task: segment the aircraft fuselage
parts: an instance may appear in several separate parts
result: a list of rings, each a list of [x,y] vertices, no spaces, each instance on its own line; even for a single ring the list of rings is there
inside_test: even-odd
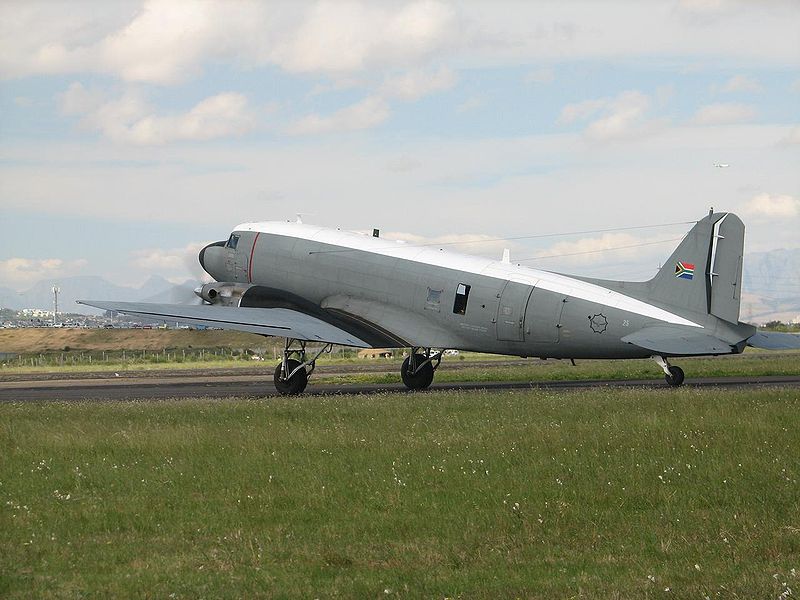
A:
[[[263,286],[305,300],[335,314],[345,314],[379,326],[388,336],[387,345],[462,349],[510,355],[562,358],[633,358],[650,356],[650,352],[620,340],[629,333],[648,326],[667,323],[693,327],[702,326],[665,308],[585,280],[478,257],[454,253],[430,246],[413,246],[379,238],[294,223],[267,222],[238,225],[228,242],[206,247],[201,263],[216,280]]]

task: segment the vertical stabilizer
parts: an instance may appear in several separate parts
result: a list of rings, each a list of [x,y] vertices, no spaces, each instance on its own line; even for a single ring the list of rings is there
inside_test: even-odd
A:
[[[713,315],[731,323],[738,323],[741,293],[742,263],[744,240],[744,223],[733,213],[713,213],[697,222],[656,276],[649,282],[651,298],[675,307]]]

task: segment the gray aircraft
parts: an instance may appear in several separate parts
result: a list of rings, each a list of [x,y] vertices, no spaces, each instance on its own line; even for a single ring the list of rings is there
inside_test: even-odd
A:
[[[570,276],[425,246],[410,245],[361,234],[290,222],[257,222],[238,225],[227,240],[209,244],[198,254],[201,265],[216,281],[196,290],[205,303],[198,306],[81,300],[83,304],[127,314],[256,333],[286,338],[282,360],[275,369],[274,382],[280,394],[299,394],[304,390],[318,358],[334,344],[362,348],[412,348],[401,368],[402,381],[411,389],[428,388],[447,348],[526,357],[574,359],[583,358],[653,358],[664,372],[667,384],[678,387],[684,380],[684,370],[668,362],[675,357],[741,353],[747,345],[770,349],[800,348],[800,335],[758,332],[753,326],[739,322],[744,236],[744,224],[735,214],[713,212],[696,223],[656,275],[647,282],[626,282]],[[305,351],[308,342],[323,346],[318,352]]]

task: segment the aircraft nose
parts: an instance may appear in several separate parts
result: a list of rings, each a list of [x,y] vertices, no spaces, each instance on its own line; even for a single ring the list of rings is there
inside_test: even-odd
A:
[[[217,279],[217,274],[219,274],[222,263],[220,251],[215,249],[224,247],[226,241],[220,241],[208,245],[201,249],[198,258],[202,267],[208,274]]]

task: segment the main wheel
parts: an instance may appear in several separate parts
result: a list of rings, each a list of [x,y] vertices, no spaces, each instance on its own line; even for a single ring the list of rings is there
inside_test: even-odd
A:
[[[433,380],[434,374],[434,370],[432,364],[428,362],[414,374],[410,373],[409,368],[411,357],[407,357],[402,364],[401,375],[403,382],[411,390],[424,389],[430,386]],[[421,364],[428,359],[422,354],[415,354],[415,361],[417,365]]]
[[[282,395],[297,395],[302,393],[306,387],[308,382],[308,375],[305,368],[298,370],[290,379],[282,379],[282,364],[279,363],[276,368],[274,376],[274,384],[278,392]],[[293,359],[286,360],[287,373],[290,373],[300,366],[300,362]]]
[[[671,386],[676,387],[682,385],[684,381],[684,371],[680,367],[674,366],[669,366],[670,375],[665,375],[665,379],[667,383]]]

